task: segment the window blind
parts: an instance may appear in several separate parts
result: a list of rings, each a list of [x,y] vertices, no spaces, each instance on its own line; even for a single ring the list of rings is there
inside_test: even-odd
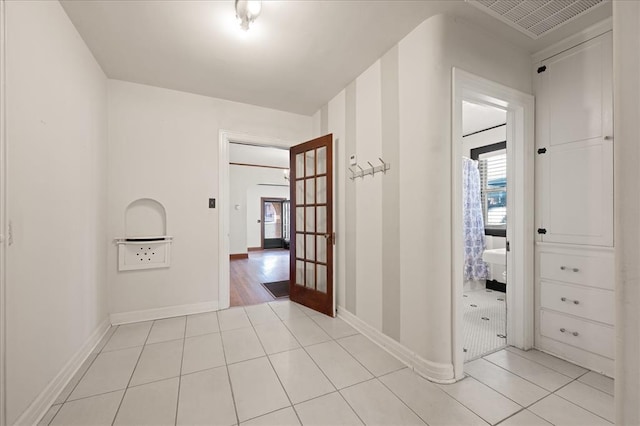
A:
[[[479,167],[481,183],[481,195],[483,207],[483,213],[485,224],[485,228],[502,229],[506,229],[506,213],[507,201],[506,197],[507,171],[506,149],[484,153],[479,156]]]

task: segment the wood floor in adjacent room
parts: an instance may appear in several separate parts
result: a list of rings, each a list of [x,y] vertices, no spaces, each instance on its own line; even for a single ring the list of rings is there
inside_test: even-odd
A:
[[[289,251],[282,249],[270,249],[266,250],[249,252],[249,259],[235,259],[230,261],[230,306],[245,306],[274,301],[274,297],[260,284],[263,283],[280,281],[289,279]]]

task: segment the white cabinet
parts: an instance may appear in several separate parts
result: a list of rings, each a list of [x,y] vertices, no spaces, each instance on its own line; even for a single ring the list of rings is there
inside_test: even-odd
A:
[[[614,372],[615,332],[614,266],[614,252],[612,248],[591,247],[566,244],[539,243],[536,248],[536,331],[535,344],[537,348],[596,371],[612,376]]]
[[[613,207],[613,181],[612,38],[609,32],[548,59],[539,64],[536,76],[536,148],[536,226],[538,233],[536,247],[536,323],[535,344],[538,348],[597,371],[612,375],[614,366],[615,333]]]
[[[545,154],[539,155],[542,172],[542,214],[540,226],[546,233],[541,235],[541,241],[548,242],[609,246],[613,245],[613,149],[612,142],[608,140],[591,140],[575,142],[548,148]]]
[[[607,246],[613,246],[613,170],[611,50],[611,32],[575,47],[543,62],[537,75],[537,112],[538,183],[540,211],[538,222],[540,241],[547,242]]]
[[[614,289],[614,261],[613,257],[605,256],[606,251],[602,250],[588,251],[582,250],[562,251],[561,252],[541,249],[538,260],[539,270],[539,275],[542,280],[547,280],[577,284],[586,286],[612,290]]]

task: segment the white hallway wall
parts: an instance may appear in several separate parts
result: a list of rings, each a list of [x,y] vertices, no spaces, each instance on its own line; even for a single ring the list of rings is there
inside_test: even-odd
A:
[[[467,23],[448,16],[440,15],[427,19],[332,100],[326,112],[329,131],[339,140],[336,177],[337,199],[345,201],[338,208],[338,255],[336,272],[339,306],[415,353],[421,358],[428,374],[437,379],[453,379],[451,328],[452,305],[451,248],[451,69],[457,67],[524,92],[531,93],[531,62],[527,54]],[[360,163],[373,162],[380,156],[392,164],[386,176],[369,177],[353,182],[346,178],[349,154],[356,154]],[[382,267],[367,269],[371,264]],[[357,234],[350,230],[357,225]]]
[[[45,390],[72,358],[80,353],[94,333],[107,326],[106,237],[107,80],[104,74],[58,2],[11,2],[6,2],[7,66],[7,143],[10,158],[8,168],[8,216],[13,228],[13,243],[7,247],[6,362],[7,422],[12,425]],[[36,419],[27,417],[20,422],[28,423]]]
[[[206,199],[217,194],[218,134],[223,129],[286,140],[302,141],[310,138],[312,118],[254,106],[107,79],[58,2],[7,2],[7,138],[10,154],[8,206],[15,242],[7,249],[7,419],[10,425],[30,407],[83,348],[111,313],[139,311],[183,304],[216,307],[218,294],[218,209],[207,210]],[[171,269],[118,274],[114,238],[124,235],[124,208],[133,200],[145,197],[157,199],[167,207],[169,230],[176,238]]]
[[[289,198],[289,187],[258,185],[261,183],[286,184],[282,170],[270,168],[230,165],[230,215],[230,254],[238,254],[247,253],[249,247],[260,247],[261,228],[256,219],[260,219],[260,197]],[[237,204],[239,209],[234,209]]]
[[[640,357],[640,312],[637,307],[640,302],[640,189],[638,185],[640,179],[640,97],[640,2],[613,2],[613,30],[614,113],[615,215],[616,295],[616,350],[615,385],[616,425],[640,425]]]
[[[138,198],[154,198],[166,207],[168,233],[173,236],[171,268],[118,272],[116,246],[111,244],[108,251],[109,311],[116,318],[139,318],[164,314],[162,309],[181,306],[185,309],[215,309],[218,305],[218,271],[219,265],[218,242],[218,223],[220,209],[229,207],[218,205],[216,209],[209,209],[207,201],[210,197],[216,198],[218,185],[218,139],[220,129],[283,140],[302,141],[309,139],[312,128],[311,117],[175,91],[115,80],[109,80],[108,233],[109,240],[124,234],[124,212],[127,205]]]

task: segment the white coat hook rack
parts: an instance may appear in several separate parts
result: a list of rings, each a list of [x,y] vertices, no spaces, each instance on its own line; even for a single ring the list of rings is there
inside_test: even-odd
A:
[[[348,169],[352,175],[348,178],[353,181],[357,178],[363,178],[368,175],[375,176],[376,173],[381,173],[386,174],[386,171],[390,169],[390,163],[386,163],[382,158],[378,158],[381,163],[380,165],[374,166],[371,162],[367,161],[369,168],[364,169],[358,164],[355,166],[360,170],[355,171],[351,168]]]

